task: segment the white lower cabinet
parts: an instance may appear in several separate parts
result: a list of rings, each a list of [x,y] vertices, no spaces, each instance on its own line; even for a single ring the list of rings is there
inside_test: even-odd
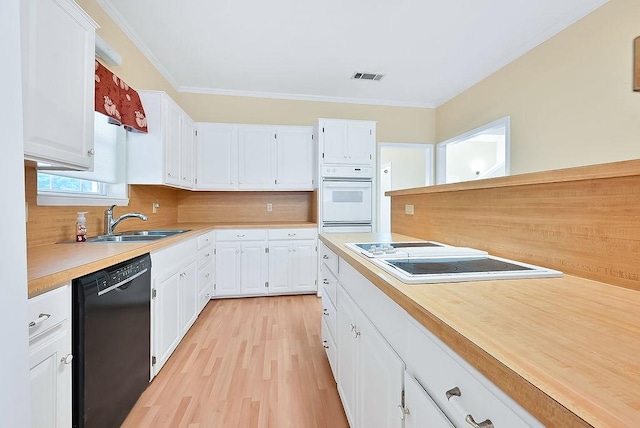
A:
[[[269,293],[273,294],[313,292],[317,290],[317,245],[315,229],[274,229],[269,231]]]
[[[52,427],[65,428],[71,426],[72,418],[72,398],[71,311],[71,290],[69,284],[56,289],[29,300],[28,306],[29,318],[29,358],[31,401],[31,415],[33,427]]]
[[[328,351],[332,345],[331,322],[331,292],[326,289],[336,280],[325,268],[326,262],[332,260],[330,255],[323,259],[323,307],[322,332],[323,340],[332,369],[337,365],[337,386],[350,426],[355,427],[406,427],[430,427],[441,428],[474,426],[485,427],[542,427],[543,425],[383,293],[343,259],[339,259],[335,267],[339,269],[337,289],[335,350]],[[337,364],[332,362],[332,357],[337,353]]]
[[[152,371],[154,376],[159,372],[197,317],[197,239],[193,238],[156,252],[151,253],[152,263],[152,314],[153,342],[152,349],[154,361]]]
[[[401,411],[402,405],[404,363],[344,290],[341,286],[338,291],[337,344],[338,388],[351,427],[402,427]]]
[[[404,428],[422,428],[426,427],[435,428],[453,428],[451,422],[444,414],[418,382],[409,373],[405,371],[404,376],[405,398],[404,415]]]
[[[235,296],[240,294],[240,242],[216,242],[215,267],[215,274],[214,297]]]

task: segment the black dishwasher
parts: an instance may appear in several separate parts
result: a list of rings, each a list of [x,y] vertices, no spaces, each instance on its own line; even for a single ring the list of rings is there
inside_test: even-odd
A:
[[[150,255],[146,254],[74,280],[73,319],[73,428],[119,427],[150,381],[150,334],[151,262]]]

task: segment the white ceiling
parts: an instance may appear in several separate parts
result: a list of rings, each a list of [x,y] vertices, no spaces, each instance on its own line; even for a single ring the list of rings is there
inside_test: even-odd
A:
[[[180,91],[375,104],[435,107],[452,98],[608,1],[604,0],[308,0],[188,0],[97,0],[171,83]],[[355,71],[386,74],[381,82],[350,80]]]

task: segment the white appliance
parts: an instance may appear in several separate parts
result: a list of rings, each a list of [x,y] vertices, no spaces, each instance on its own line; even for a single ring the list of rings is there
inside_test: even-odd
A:
[[[373,201],[373,187],[372,183],[373,169],[369,167],[345,166],[322,166],[321,171],[322,179],[320,193],[320,217],[321,233],[372,232]]]

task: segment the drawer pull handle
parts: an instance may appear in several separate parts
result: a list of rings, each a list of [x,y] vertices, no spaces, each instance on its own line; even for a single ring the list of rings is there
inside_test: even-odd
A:
[[[329,345],[328,345],[326,340],[323,340],[323,346],[325,349],[329,349]]]
[[[30,327],[34,327],[42,323],[51,317],[51,314],[41,313],[35,321],[31,321],[28,326]]]
[[[237,234],[237,237],[245,237],[245,234]]]
[[[292,237],[297,235],[295,234],[297,233],[288,233],[287,235]]]
[[[206,273],[208,274],[205,274],[205,278],[209,278],[210,277],[210,273]]]
[[[329,311],[327,309],[323,309],[323,315],[327,316],[329,315]]]
[[[206,257],[210,257],[210,253],[206,253],[205,256]]]
[[[451,401],[452,397],[461,397],[461,391],[459,387],[454,387],[446,392],[446,397],[457,410],[464,414],[466,414],[465,418],[465,422],[470,426],[474,428],[495,428],[491,420],[487,419],[479,423],[476,422],[471,414],[467,413],[460,405],[458,401]]]
[[[323,259],[328,260],[329,258],[329,256],[325,254],[324,256],[323,254]]]
[[[69,354],[64,357],[61,358],[61,363],[66,364],[71,364],[71,363],[73,359],[73,355],[71,354]]]
[[[327,285],[329,284],[329,280],[327,279],[323,279],[323,284]]]

